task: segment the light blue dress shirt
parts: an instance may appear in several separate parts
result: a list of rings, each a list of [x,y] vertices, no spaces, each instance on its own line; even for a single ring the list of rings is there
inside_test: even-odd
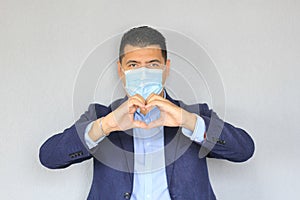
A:
[[[165,164],[164,143],[164,131],[163,126],[150,129],[135,128],[133,129],[134,141],[134,174],[133,191],[131,196],[131,200],[150,199],[171,200],[168,188]],[[203,119],[197,115],[197,119],[194,131],[183,128],[182,129],[183,134],[192,140],[199,143],[204,140],[205,124]],[[160,110],[156,107],[155,107],[145,115],[141,114],[139,110],[135,112],[134,119],[143,121],[147,124],[159,118],[160,116]],[[87,145],[90,149],[96,146],[103,140],[105,136],[94,142],[88,135],[88,134],[93,122],[87,126],[85,133],[85,140]]]
[[[168,189],[166,173],[165,168],[164,145],[164,133],[163,126],[150,129],[135,128],[133,131],[134,141],[134,176],[133,191],[131,196],[131,200],[150,199],[154,199],[171,200],[170,195]],[[141,114],[138,110],[134,115],[134,119],[143,121],[148,124],[152,121],[156,120],[160,117],[160,113],[159,108],[155,107],[145,115]]]

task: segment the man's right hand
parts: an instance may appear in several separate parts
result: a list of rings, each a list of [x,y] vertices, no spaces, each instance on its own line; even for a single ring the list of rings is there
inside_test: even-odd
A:
[[[126,101],[122,104],[115,110],[110,113],[104,117],[98,119],[94,121],[94,122],[91,129],[88,134],[93,141],[97,141],[100,137],[107,136],[112,132],[115,131],[124,131],[133,128],[145,128],[148,126],[145,122],[134,120],[134,114],[137,109],[140,108],[141,112],[146,112],[145,105],[145,101],[141,95],[137,94],[136,95],[129,97],[127,101]],[[102,131],[100,125],[100,124],[100,120],[102,120]]]

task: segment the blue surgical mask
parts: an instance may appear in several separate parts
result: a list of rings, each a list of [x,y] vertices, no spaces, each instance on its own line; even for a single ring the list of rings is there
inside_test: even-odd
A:
[[[146,101],[147,98],[151,93],[160,94],[163,88],[162,82],[162,78],[163,70],[161,69],[150,69],[145,67],[141,67],[141,68],[130,70],[125,71],[125,80],[126,78],[125,88],[127,92],[130,96],[132,96],[136,94],[140,94]]]

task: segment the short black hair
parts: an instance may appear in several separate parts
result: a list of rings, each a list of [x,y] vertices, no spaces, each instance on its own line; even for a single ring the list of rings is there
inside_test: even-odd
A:
[[[131,29],[125,33],[124,34],[121,40],[119,52],[119,61],[122,62],[122,58],[124,57],[124,49],[126,45],[128,45],[140,47],[145,47],[151,45],[159,45],[161,49],[162,55],[166,63],[167,58],[167,54],[166,43],[165,37],[158,31],[155,29],[148,26],[139,26],[141,27],[136,27]]]

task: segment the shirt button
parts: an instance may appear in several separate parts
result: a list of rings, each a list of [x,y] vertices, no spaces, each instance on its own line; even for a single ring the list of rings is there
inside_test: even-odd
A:
[[[125,192],[124,195],[125,200],[126,199],[130,199],[131,196],[129,192]]]

